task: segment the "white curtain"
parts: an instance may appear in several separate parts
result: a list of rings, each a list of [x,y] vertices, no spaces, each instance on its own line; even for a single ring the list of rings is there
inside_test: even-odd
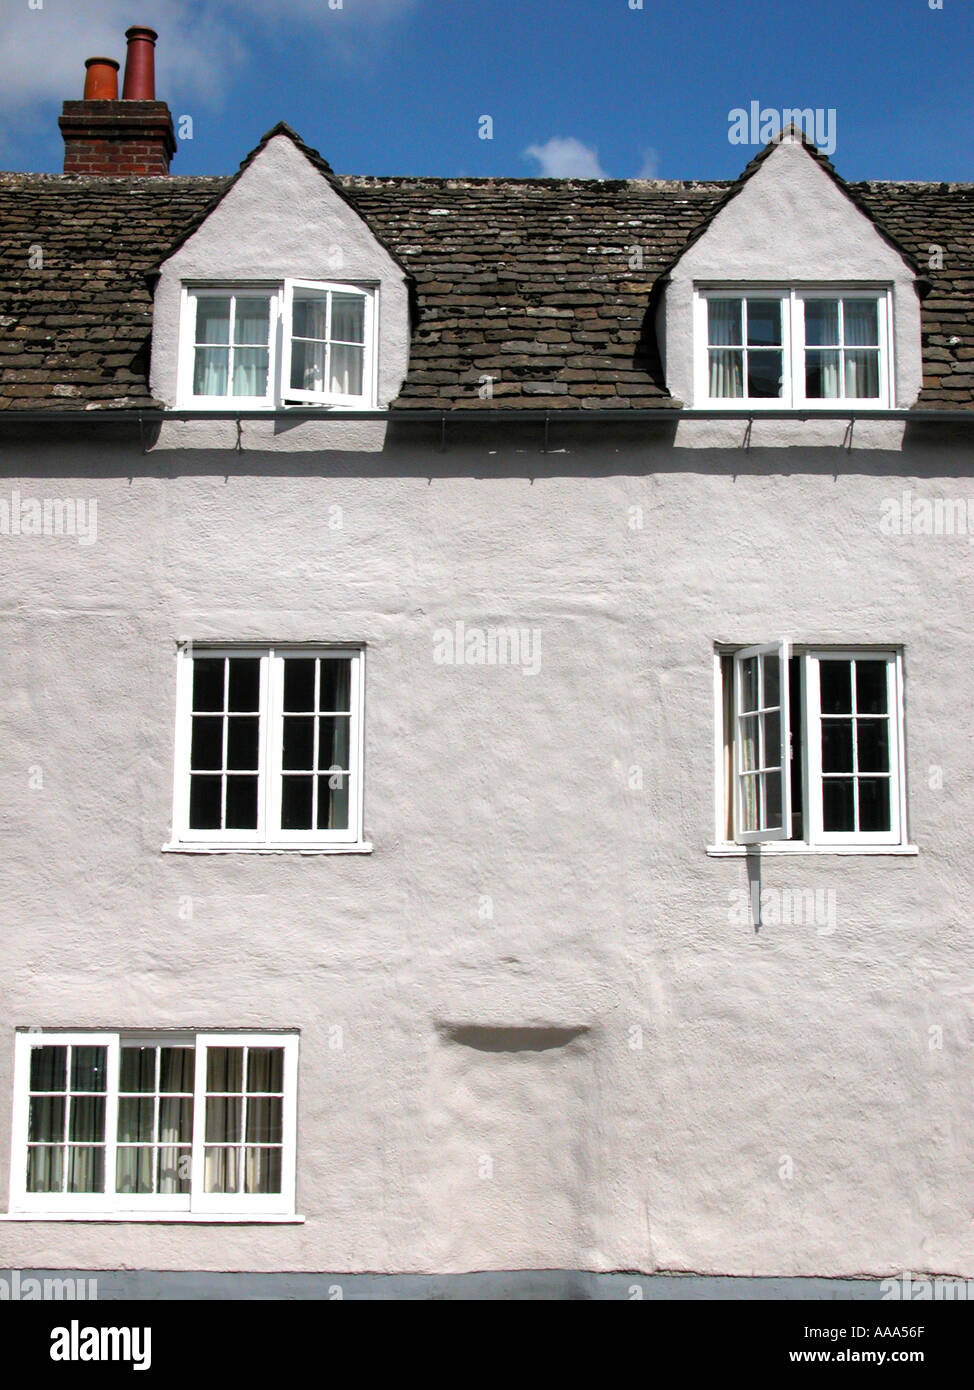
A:
[[[862,398],[876,398],[879,393],[878,309],[875,300],[848,300],[843,303],[845,354],[845,391],[847,397]]]
[[[742,301],[738,299],[709,299],[708,305],[709,375],[709,395],[713,398],[733,398],[743,396],[743,349],[739,346],[742,342]]]

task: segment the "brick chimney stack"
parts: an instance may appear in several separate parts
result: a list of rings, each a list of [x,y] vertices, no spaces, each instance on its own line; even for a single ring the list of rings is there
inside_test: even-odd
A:
[[[166,175],[177,148],[169,105],[155,99],[154,50],[157,34],[150,28],[135,26],[126,31],[128,46],[121,101],[118,97],[118,63],[109,58],[88,59],[83,100],[65,101],[59,123],[65,143],[64,173],[109,176]]]

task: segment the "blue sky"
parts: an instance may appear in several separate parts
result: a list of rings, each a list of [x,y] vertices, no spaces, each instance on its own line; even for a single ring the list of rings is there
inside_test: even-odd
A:
[[[63,98],[81,96],[84,57],[99,53],[124,58],[124,30],[130,23],[149,23],[159,30],[158,91],[178,116],[192,116],[194,138],[182,142],[173,173],[231,172],[268,127],[284,118],[340,172],[415,175],[603,175],[607,177],[724,178],[736,176],[753,151],[728,141],[729,112],[757,100],[764,108],[807,107],[835,110],[835,166],[844,177],[974,181],[974,81],[974,2],[958,0],[836,0],[795,7],[784,0],[752,0],[738,5],[699,0],[590,0],[340,0],[269,0],[1,0],[0,83],[5,107],[0,162],[6,168],[60,171],[62,148],[56,120]],[[483,115],[493,122],[493,139],[478,138]]]

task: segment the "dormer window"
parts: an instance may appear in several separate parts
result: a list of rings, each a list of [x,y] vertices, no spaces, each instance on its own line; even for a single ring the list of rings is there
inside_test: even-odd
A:
[[[301,404],[364,409],[374,408],[376,384],[374,343],[376,291],[372,288],[345,284],[288,280],[275,285],[188,287],[184,289],[180,374],[180,404],[205,409],[237,408],[250,409]]]
[[[728,407],[826,409],[854,403],[862,408],[891,406],[891,363],[889,294],[888,290],[817,288],[767,289],[713,289],[696,291],[696,402],[703,407]]]

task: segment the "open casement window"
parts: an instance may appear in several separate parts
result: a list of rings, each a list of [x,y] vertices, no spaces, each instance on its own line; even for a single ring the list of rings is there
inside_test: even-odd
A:
[[[902,654],[894,650],[789,648],[783,643],[725,651],[718,654],[718,845],[778,840],[796,847],[851,849],[906,845],[905,764]]]
[[[734,655],[735,689],[735,837],[744,844],[790,838],[791,828],[789,756],[788,643],[783,642],[743,649]]]
[[[287,280],[284,287],[283,334],[281,397],[286,401],[333,404],[366,409],[372,407],[374,394],[374,291],[347,285]]]
[[[178,660],[174,836],[178,843],[236,848],[358,845],[362,838],[364,659],[362,648],[215,648],[181,647]]]
[[[736,408],[828,409],[846,405],[877,409],[892,405],[891,295],[888,289],[829,287],[775,289],[755,286],[751,287],[698,289],[695,294],[695,401],[702,406]]]
[[[15,1095],[11,1182],[11,1210],[74,1214],[160,1215],[199,1212],[290,1213],[294,1206],[297,1035],[244,1034],[74,1033],[17,1034],[15,1057]]]

